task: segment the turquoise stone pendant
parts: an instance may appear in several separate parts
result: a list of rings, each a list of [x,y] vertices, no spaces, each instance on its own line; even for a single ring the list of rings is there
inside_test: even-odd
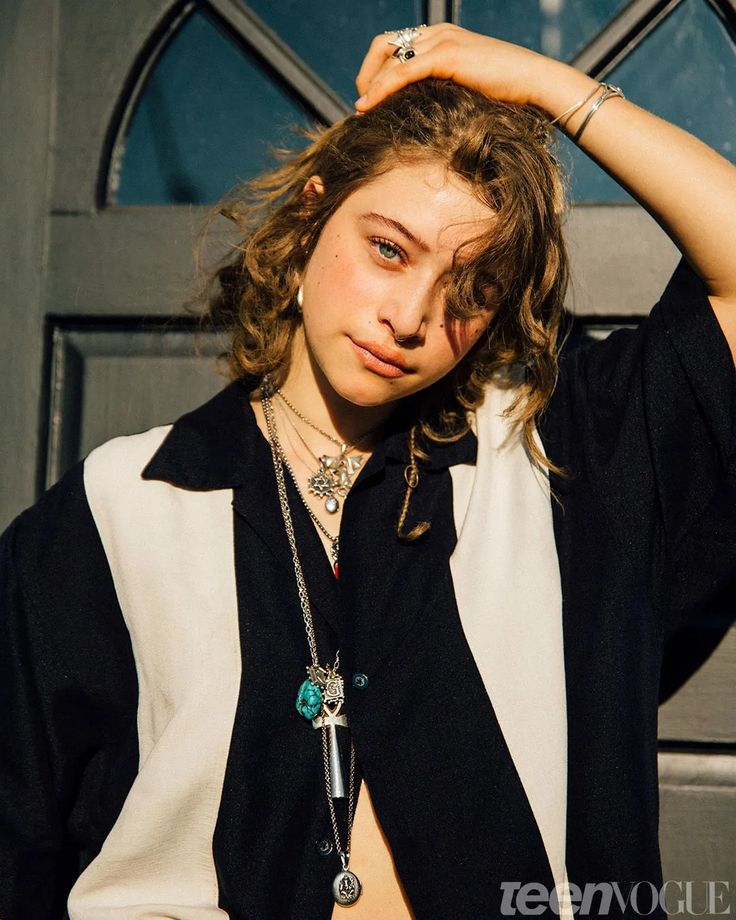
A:
[[[296,703],[296,709],[306,719],[311,720],[319,714],[322,706],[322,693],[320,688],[310,680],[306,679],[299,687]]]

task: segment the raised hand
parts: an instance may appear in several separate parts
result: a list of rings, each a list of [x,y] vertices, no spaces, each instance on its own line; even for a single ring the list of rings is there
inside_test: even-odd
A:
[[[372,41],[356,79],[356,85],[361,97],[355,104],[358,111],[365,111],[405,85],[429,77],[447,78],[499,100],[516,103],[544,104],[542,89],[564,65],[528,49],[493,38],[469,31],[451,23],[442,23],[422,28],[413,44],[417,54],[405,63],[393,56],[397,48],[390,43],[393,33],[377,35]]]

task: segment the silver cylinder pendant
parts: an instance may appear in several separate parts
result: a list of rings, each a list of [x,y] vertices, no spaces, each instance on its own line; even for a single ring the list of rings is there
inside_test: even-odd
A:
[[[331,795],[333,799],[341,798],[345,798],[345,788],[337,736],[337,728],[332,720],[328,727],[329,749],[330,783]]]

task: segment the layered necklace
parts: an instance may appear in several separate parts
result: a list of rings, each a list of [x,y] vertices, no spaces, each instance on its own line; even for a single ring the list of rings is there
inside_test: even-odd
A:
[[[338,447],[340,452],[336,455],[315,455],[298,432],[300,439],[318,465],[318,469],[308,478],[308,489],[310,493],[324,500],[325,509],[330,513],[336,513],[340,506],[339,498],[344,498],[352,485],[353,478],[362,465],[363,460],[361,456],[348,456],[349,452],[381,426],[376,426],[365,432],[357,439],[351,443],[342,442],[322,429],[301,413],[269,379],[272,390],[289,409],[295,415],[302,421]]]
[[[312,664],[306,667],[307,677],[297,689],[296,710],[322,732],[322,748],[326,795],[336,847],[342,868],[334,878],[332,889],[335,901],[345,906],[354,903],[361,894],[361,882],[349,868],[351,837],[355,806],[355,749],[351,738],[348,790],[347,827],[345,843],[342,847],[334,803],[334,799],[345,799],[346,793],[337,734],[337,727],[348,729],[347,715],[341,711],[344,704],[344,681],[339,672],[339,650],[333,664],[320,664],[311,607],[296,544],[295,534],[287,493],[284,469],[292,476],[295,487],[311,518],[330,541],[334,573],[338,575],[339,537],[330,535],[313,512],[301,490],[279,439],[272,401],[274,393],[303,421],[341,447],[338,457],[319,457],[320,470],[310,478],[310,491],[319,494],[311,486],[318,475],[323,475],[329,488],[319,497],[327,496],[326,507],[334,512],[340,507],[328,508],[327,503],[331,498],[337,503],[336,495],[345,496],[352,483],[352,477],[360,466],[363,458],[348,458],[347,453],[353,447],[339,441],[317,427],[288,402],[267,375],[262,384],[261,402],[268,431],[280,505],[291,552],[294,571]],[[357,465],[348,464],[348,460],[358,460]],[[325,461],[335,461],[331,466]]]

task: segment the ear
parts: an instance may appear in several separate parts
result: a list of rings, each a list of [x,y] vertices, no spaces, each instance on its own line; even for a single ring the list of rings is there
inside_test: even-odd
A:
[[[302,193],[304,198],[308,201],[321,196],[324,192],[324,184],[321,177],[318,175],[312,175],[305,184]]]
[[[302,198],[305,210],[308,214],[310,204],[315,204],[317,200],[324,192],[324,183],[319,175],[311,175],[305,184],[302,191]],[[308,234],[301,236],[300,243],[302,247],[306,246],[308,238]]]

